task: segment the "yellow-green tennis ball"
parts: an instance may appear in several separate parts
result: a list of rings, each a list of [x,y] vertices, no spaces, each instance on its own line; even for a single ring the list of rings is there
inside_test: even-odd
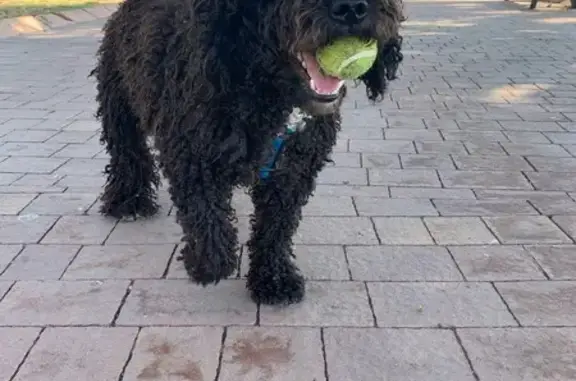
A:
[[[343,79],[357,79],[369,70],[376,60],[378,52],[377,41],[373,40],[367,41],[357,37],[345,37],[335,41],[332,43],[319,49],[315,55],[319,65],[326,74]]]

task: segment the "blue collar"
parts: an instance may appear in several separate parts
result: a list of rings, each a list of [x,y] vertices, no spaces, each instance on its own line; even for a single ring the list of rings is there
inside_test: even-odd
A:
[[[271,172],[275,169],[277,160],[281,153],[286,139],[291,135],[304,128],[306,123],[305,118],[306,116],[300,109],[296,108],[291,113],[285,125],[284,131],[278,134],[273,140],[273,148],[269,159],[259,172],[259,177],[263,180],[268,178]]]

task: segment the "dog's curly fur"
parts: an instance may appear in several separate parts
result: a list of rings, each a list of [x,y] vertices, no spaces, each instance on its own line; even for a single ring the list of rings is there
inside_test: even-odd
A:
[[[150,216],[157,212],[156,191],[159,181],[155,160],[147,144],[147,136],[154,136],[159,166],[168,180],[171,197],[177,209],[177,219],[183,230],[185,244],[182,254],[186,270],[193,280],[203,285],[216,283],[232,274],[237,266],[237,232],[231,198],[235,186],[249,186],[255,211],[251,219],[252,233],[248,244],[250,263],[247,285],[255,302],[270,304],[299,302],[304,294],[304,280],[293,261],[292,239],[301,218],[301,211],[313,191],[315,179],[329,158],[340,128],[339,108],[344,92],[329,108],[311,95],[297,57],[301,51],[313,51],[339,36],[354,35],[378,39],[379,55],[371,69],[360,78],[371,101],[380,99],[402,60],[399,30],[403,18],[401,0],[366,0],[370,12],[364,21],[351,25],[336,22],[329,16],[332,0],[125,0],[104,27],[104,37],[98,52],[98,64],[91,74],[96,76],[99,107],[97,113],[102,123],[101,139],[111,157],[107,170],[108,177],[102,198],[101,213],[115,217]],[[266,180],[258,179],[257,172],[269,155],[272,139],[280,131],[294,107],[300,107],[310,114],[306,127],[288,138],[276,168]]]

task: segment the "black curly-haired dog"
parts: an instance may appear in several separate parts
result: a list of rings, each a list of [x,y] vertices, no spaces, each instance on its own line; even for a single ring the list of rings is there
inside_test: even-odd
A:
[[[203,285],[214,283],[231,275],[237,266],[237,232],[231,198],[235,186],[248,186],[255,208],[251,221],[252,231],[248,245],[250,262],[247,285],[255,302],[270,304],[299,302],[304,294],[304,280],[293,260],[292,239],[301,218],[301,211],[313,191],[315,179],[329,158],[340,127],[339,107],[345,94],[344,81],[322,74],[314,57],[316,50],[338,37],[353,36],[378,39],[379,55],[371,69],[360,78],[371,100],[381,99],[389,81],[393,80],[402,57],[399,30],[403,17],[401,0],[126,0],[104,27],[104,37],[98,52],[98,64],[91,74],[96,75],[99,107],[97,114],[103,126],[101,139],[112,159],[106,169],[108,176],[102,199],[101,213],[115,217],[153,215],[157,210],[156,191],[159,181],[154,158],[147,144],[147,136],[154,136],[159,165],[168,181],[171,198],[177,209],[177,219],[183,230],[185,244],[182,254],[186,270],[193,280]],[[303,127],[293,132],[285,129],[293,110],[301,110]],[[283,143],[269,173],[261,170],[273,153],[274,143]]]

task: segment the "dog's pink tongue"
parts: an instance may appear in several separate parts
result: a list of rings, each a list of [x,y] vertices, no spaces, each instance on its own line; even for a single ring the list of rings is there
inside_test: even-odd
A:
[[[303,59],[306,66],[306,69],[310,77],[313,82],[314,90],[321,94],[331,94],[335,92],[340,88],[342,81],[340,78],[335,77],[327,75],[324,75],[321,71],[317,61],[315,57],[308,53],[303,54]]]

